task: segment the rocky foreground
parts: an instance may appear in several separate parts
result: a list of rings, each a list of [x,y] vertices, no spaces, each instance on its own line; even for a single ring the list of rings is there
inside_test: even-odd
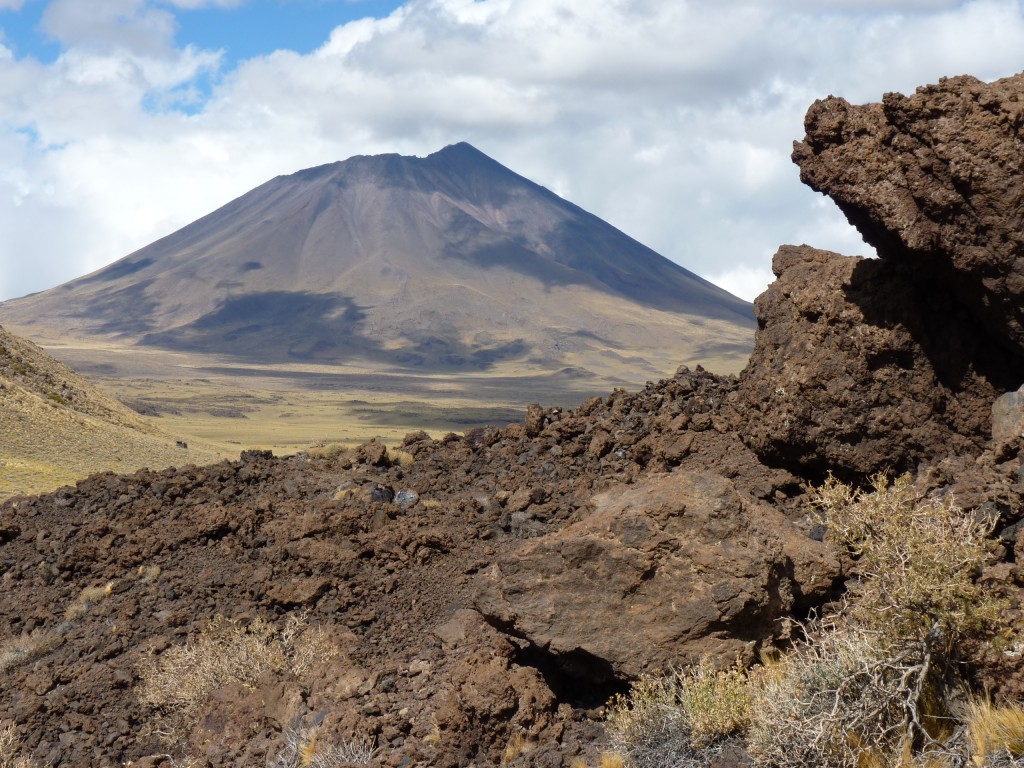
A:
[[[1007,597],[1018,625],[1024,549],[1020,395],[1008,394],[1024,381],[1020,153],[1024,75],[988,84],[963,76],[861,108],[831,97],[812,106],[794,156],[806,182],[834,197],[882,258],[868,261],[802,247],[782,247],[774,262],[778,279],[756,303],[759,328],[751,363],[738,379],[687,370],[632,395],[620,390],[570,411],[532,407],[524,424],[435,438],[413,433],[399,451],[372,443],[339,454],[277,458],[256,451],[211,467],[95,476],[48,496],[12,499],[0,508],[0,682],[0,726],[12,727],[22,755],[57,766],[318,765],[317,757],[388,766],[594,766],[603,748],[603,705],[639,675],[705,657],[753,661],[760,649],[788,641],[792,622],[842,592],[846,565],[825,546],[804,494],[830,472],[859,484],[876,471],[914,472],[923,491],[953,494],[964,509],[997,516],[997,543],[982,582]],[[1024,693],[1024,674],[1014,657],[981,649],[969,674],[997,694]],[[248,672],[206,676],[214,683],[200,688],[195,673],[241,649]]]

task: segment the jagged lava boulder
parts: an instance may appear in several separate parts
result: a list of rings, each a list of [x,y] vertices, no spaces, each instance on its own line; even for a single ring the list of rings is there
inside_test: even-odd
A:
[[[973,318],[933,288],[919,285],[910,269],[880,260],[845,256],[804,246],[783,246],[774,258],[773,269],[778,278],[754,305],[759,324],[754,351],[737,393],[736,425],[746,441],[765,461],[815,476],[830,470],[846,476],[865,476],[881,469],[909,470],[921,462],[959,454],[978,455],[990,439],[992,403],[1000,393],[1016,386],[1024,374],[1019,365],[1008,364],[1005,353]]]
[[[888,92],[880,103],[855,106],[836,96],[815,102],[807,113],[805,141],[795,143],[793,158],[801,169],[801,181],[831,197],[882,258],[913,266],[924,278],[950,286],[963,304],[1016,357],[1024,350],[1024,154],[1024,73],[987,84],[967,75],[943,79],[937,84],[919,88],[913,96]]]
[[[677,472],[651,477],[631,486],[619,486],[594,496],[591,510],[578,522],[509,550],[481,575],[480,610],[501,626],[552,653],[590,667],[590,676],[613,675],[631,678],[707,655],[751,661],[761,644],[778,638],[784,627],[783,617],[823,602],[841,572],[836,557],[770,506],[738,491],[730,481],[713,473]]]

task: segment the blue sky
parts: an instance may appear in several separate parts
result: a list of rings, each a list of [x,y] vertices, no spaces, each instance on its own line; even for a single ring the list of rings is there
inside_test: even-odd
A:
[[[439,0],[0,0],[0,300],[47,288],[93,271],[187,224],[274,176],[362,154],[393,152],[423,156],[453,142],[468,141],[495,159],[596,214],[667,257],[749,300],[769,283],[772,253],[783,243],[806,243],[847,253],[869,252],[832,203],[802,186],[788,156],[810,102],[833,93],[859,103],[963,73],[990,80],[1024,70],[1024,0]]]
[[[247,3],[188,8],[162,7],[174,14],[176,24],[175,43],[183,47],[187,45],[224,52],[224,66],[229,69],[242,60],[284,49],[308,53],[323,44],[332,29],[348,22],[367,17],[382,18],[403,4],[398,0],[254,0]],[[63,50],[59,42],[44,29],[43,16],[48,5],[46,0],[25,0],[20,9],[0,10],[0,27],[4,30],[6,42],[17,56],[31,56],[47,63],[53,62]],[[85,5],[92,0],[78,0]]]

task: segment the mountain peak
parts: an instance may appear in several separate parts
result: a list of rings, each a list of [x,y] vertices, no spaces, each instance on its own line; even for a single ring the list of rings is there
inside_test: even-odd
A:
[[[737,339],[750,337],[754,325],[751,306],[665,259],[608,224],[515,173],[464,141],[421,158],[390,154],[362,156],[276,178],[192,224],[98,272],[42,294],[3,305],[7,321],[45,322],[59,331],[118,337],[136,343],[187,351],[231,354],[260,362],[298,360],[337,363],[356,358],[378,364],[435,368],[487,368],[514,360],[589,367],[586,358],[566,357],[562,350],[620,348],[633,354],[637,345],[650,348],[650,340],[628,339],[617,329],[625,324],[654,338],[646,317],[653,309],[667,314],[656,322],[692,324],[694,318],[724,324]],[[677,352],[658,351],[657,356],[674,358],[665,373],[687,359],[678,353],[678,326],[660,341]],[[732,354],[741,362],[750,342],[738,342]]]

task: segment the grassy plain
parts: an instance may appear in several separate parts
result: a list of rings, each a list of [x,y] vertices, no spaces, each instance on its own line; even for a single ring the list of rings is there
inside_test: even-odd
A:
[[[177,446],[174,437],[154,431],[143,431],[138,424],[127,420],[122,422],[76,411],[7,383],[0,395],[0,500],[16,493],[35,493],[53,490],[99,471],[131,472],[146,466],[155,468],[192,463],[207,463],[217,460],[222,453],[218,448],[193,441],[187,449]]]
[[[40,341],[47,352],[79,373],[100,390],[96,397],[113,396],[137,413],[107,405],[103,416],[57,407],[50,393],[8,388],[0,417],[0,499],[14,493],[45,492],[98,471],[130,472],[142,467],[158,468],[237,457],[241,450],[258,447],[286,456],[323,443],[353,445],[375,438],[394,445],[411,431],[425,430],[433,436],[522,420],[529,403],[574,407],[593,394],[605,394],[617,387],[635,389],[676,369],[675,361],[628,357],[613,349],[563,357],[567,365],[555,370],[539,361],[502,362],[487,370],[465,370],[440,373],[354,362],[342,365],[300,364],[258,365],[216,356],[129,345],[115,339],[83,340],[66,337]],[[737,355],[726,345],[719,357],[713,344],[696,351],[700,358],[681,362],[721,371],[738,370]]]
[[[527,405],[535,401],[551,405],[575,406],[590,395],[628,384],[625,380],[568,372],[505,369],[496,371],[430,374],[404,370],[382,370],[359,366],[287,365],[241,365],[208,356],[77,342],[63,345],[47,345],[47,350],[146,417],[163,431],[211,446],[229,456],[247,448],[262,448],[286,455],[320,443],[356,444],[375,437],[394,444],[409,432],[422,429],[435,436],[485,425],[501,425],[522,419]]]

